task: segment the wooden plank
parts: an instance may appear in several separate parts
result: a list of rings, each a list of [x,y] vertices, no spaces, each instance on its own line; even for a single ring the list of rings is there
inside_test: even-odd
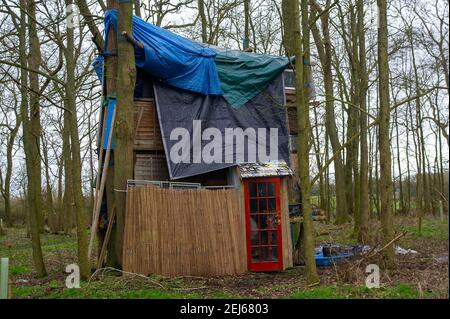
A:
[[[153,99],[139,99],[134,101],[134,113],[135,129],[134,150],[164,150],[160,126],[154,101]]]
[[[107,246],[108,245],[112,229],[116,212],[115,206],[114,208],[113,206],[111,218],[110,216],[109,221],[107,228],[107,229],[104,240],[103,241],[102,246],[97,263],[97,269],[99,269],[103,266],[104,260],[106,256]]]
[[[103,158],[104,148],[104,136],[106,128],[107,114],[107,107],[102,107],[103,116],[102,129],[100,135],[100,147],[98,159],[97,175],[95,189],[94,197],[94,201],[92,215],[92,221],[94,220],[95,216],[95,209],[96,209],[99,192],[100,181],[101,171],[101,167]]]
[[[287,107],[287,113],[288,121],[289,133],[290,135],[294,135],[298,134],[298,126],[297,115],[297,111],[295,107]]]
[[[111,146],[113,134],[114,126],[116,111],[117,106],[115,106],[113,112],[109,133],[106,153],[104,162],[102,175],[101,178],[100,189],[97,195],[96,205],[94,207],[93,222],[92,220],[91,234],[88,249],[88,258],[90,261],[92,254],[92,249],[95,238],[97,234],[98,223],[99,219],[99,215],[101,207],[101,204],[106,183],[106,179],[108,171],[109,162],[111,151]]]
[[[283,269],[293,267],[293,247],[291,237],[290,223],[289,219],[288,194],[288,184],[286,178],[282,178],[280,187],[281,217],[282,239],[282,247],[283,253],[282,251],[283,261]]]
[[[138,180],[154,180],[165,181],[170,179],[169,172],[167,166],[166,158],[164,153],[158,154],[136,152],[135,157],[134,178]]]

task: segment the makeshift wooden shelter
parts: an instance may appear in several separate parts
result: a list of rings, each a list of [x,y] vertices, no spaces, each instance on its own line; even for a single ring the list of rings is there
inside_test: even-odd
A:
[[[123,250],[123,270],[144,274],[213,276],[242,273],[248,271],[276,271],[292,267],[292,243],[289,219],[289,197],[294,193],[296,166],[295,146],[297,127],[293,73],[288,70],[290,63],[286,58],[207,47],[151,25],[134,16],[133,21],[133,41],[139,44],[136,48],[137,80],[135,89],[134,116],[134,177],[128,181]],[[114,126],[115,97],[106,97],[100,117],[99,134],[99,147],[102,153],[113,153],[114,143],[110,133]],[[223,148],[211,150],[210,142],[218,135],[225,134]],[[236,136],[227,141],[227,129],[232,129],[234,133],[246,130],[242,141]],[[116,23],[116,13],[110,10],[105,17],[105,25]],[[273,147],[277,150],[277,159],[262,160]],[[173,132],[188,132],[190,137],[188,142]],[[255,143],[255,157],[251,153],[250,139]],[[101,63],[97,62],[97,72],[101,79]],[[212,161],[203,157],[214,155],[216,160]],[[196,146],[202,155],[196,158]],[[187,156],[182,151],[189,145]],[[181,64],[176,68],[171,68],[172,64]]]

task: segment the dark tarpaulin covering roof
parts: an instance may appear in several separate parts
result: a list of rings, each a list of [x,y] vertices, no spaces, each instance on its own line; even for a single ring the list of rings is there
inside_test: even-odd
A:
[[[232,108],[222,96],[206,96],[183,90],[179,90],[158,81],[154,81],[155,98],[167,162],[171,179],[176,179],[198,175],[243,163],[239,158],[243,158],[245,162],[250,162],[249,158],[248,143],[238,144],[237,137],[227,143],[225,136],[226,129],[240,128],[244,131],[251,127],[257,132],[256,147],[259,151],[259,128],[265,129],[266,137],[265,143],[261,145],[266,155],[270,155],[270,129],[277,129],[277,142],[273,143],[279,155],[273,159],[289,163],[289,135],[286,122],[286,115],[284,111],[284,95],[282,74],[275,79],[260,93],[240,108]],[[204,132],[207,138],[212,138],[205,132],[209,128],[217,128],[221,134],[221,162],[205,163],[203,157],[200,162],[194,163],[193,143],[194,136],[203,137]],[[181,143],[188,151],[185,162],[173,162],[171,153],[175,145]],[[171,140],[171,133],[178,128],[186,129],[189,133],[189,140],[183,140],[176,136]],[[194,123],[197,119],[201,121],[201,130],[194,134]],[[203,153],[210,141],[202,138],[200,147]],[[269,161],[260,157],[259,152],[255,158],[257,164]],[[225,155],[231,156],[232,162],[226,163]]]
[[[153,25],[133,15],[133,35],[135,40],[144,44],[144,49],[135,46],[136,65],[163,82],[178,88],[206,95],[222,95],[232,107],[239,108],[263,91],[269,84],[273,80],[288,66],[289,62],[287,58],[210,47],[185,38],[162,28]],[[117,31],[117,10],[107,10],[105,16],[105,49],[107,42],[107,33],[111,24]],[[93,65],[100,80],[103,57],[101,56],[94,61]]]

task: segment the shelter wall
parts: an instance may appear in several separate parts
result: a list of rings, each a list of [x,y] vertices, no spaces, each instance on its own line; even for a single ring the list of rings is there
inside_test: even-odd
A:
[[[125,221],[123,263],[123,270],[147,275],[152,273],[168,276],[192,275],[201,276],[214,276],[240,274],[247,270],[245,227],[242,217],[243,213],[240,204],[241,192],[235,189],[223,190],[186,190],[158,188],[153,186],[129,186],[127,196],[127,211]]]

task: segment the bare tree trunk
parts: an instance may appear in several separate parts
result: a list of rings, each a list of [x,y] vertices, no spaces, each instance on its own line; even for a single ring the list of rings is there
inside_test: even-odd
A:
[[[118,63],[117,92],[116,121],[114,130],[115,136],[114,169],[114,179],[116,215],[116,249],[117,259],[122,266],[123,231],[124,227],[126,205],[126,198],[127,180],[133,178],[134,164],[133,148],[134,142],[134,110],[132,106],[134,98],[134,90],[136,75],[134,50],[134,46],[130,43],[125,41],[118,41]],[[132,35],[132,6],[128,3],[119,3],[118,27],[119,33],[126,32]]]
[[[426,169],[426,154],[424,137],[423,128],[421,106],[420,99],[418,96],[415,100],[416,110],[416,119],[419,139],[418,142],[420,150],[421,158],[420,158],[422,170],[417,170],[421,175],[422,187],[423,185],[422,192],[423,197],[422,204],[422,208],[419,212],[419,228],[421,231],[422,218],[424,214],[431,212],[431,202],[429,186],[428,175]],[[415,92],[416,96],[420,94],[419,79],[415,55],[414,42],[413,44],[412,34],[410,34],[410,42],[412,58],[412,63],[414,74]]]
[[[250,0],[244,0],[244,36],[243,47],[244,51],[249,49],[250,45]]]
[[[334,161],[336,200],[336,223],[339,224],[346,222],[348,217],[347,203],[345,193],[345,177],[343,161],[341,153],[341,146],[336,125],[336,120],[334,110],[334,94],[332,68],[332,53],[331,40],[329,32],[329,15],[328,11],[322,12],[319,6],[313,2],[313,9],[320,15],[323,37],[323,41],[316,27],[312,24],[312,31],[323,69],[323,73],[325,94],[325,113],[326,133],[329,137],[333,153],[337,153]],[[330,1],[327,1],[327,6],[329,5]],[[289,38],[285,41],[291,41]]]
[[[286,37],[293,40],[292,50],[297,58],[295,67],[296,79],[296,95],[298,126],[299,130],[298,135],[298,162],[302,164],[299,168],[300,185],[302,193],[302,205],[303,215],[302,232],[301,237],[296,247],[295,256],[303,256],[306,265],[307,281],[310,285],[319,281],[317,273],[314,255],[314,229],[312,221],[312,212],[310,198],[310,191],[311,187],[309,173],[310,126],[309,119],[309,104],[307,96],[307,91],[304,84],[308,81],[308,67],[304,67],[304,62],[309,63],[309,35],[308,4],[306,0],[302,0],[301,7],[302,26],[303,34],[302,33],[300,29],[299,12],[299,5],[298,0],[283,0],[283,16],[287,26],[293,26],[293,29],[286,29],[286,32],[293,32],[290,36]],[[300,41],[303,37],[303,42]]]
[[[117,63],[118,59],[118,55],[112,55],[105,58],[105,68],[106,90],[106,94],[110,97],[117,95],[116,82],[118,75]],[[107,211],[108,217],[112,216],[115,203],[114,184],[114,174],[115,170],[111,167],[110,167],[107,174],[105,189],[107,201]],[[108,248],[107,261],[107,266],[120,267],[120,263],[116,252],[117,236],[117,227],[113,227]],[[117,34],[115,29],[111,25],[108,35],[108,44],[107,51],[117,53]],[[107,5],[108,9],[118,9],[118,4],[116,0],[108,0]],[[111,154],[109,163],[104,162],[103,165],[110,165],[110,163],[114,163],[114,151]],[[97,200],[102,201],[102,197]],[[98,230],[92,229],[90,231],[96,231]],[[100,179],[100,176],[96,177]]]
[[[6,152],[6,170],[4,180],[2,175],[0,171],[0,184],[3,184],[0,191],[4,200],[5,218],[5,222],[7,227],[12,227],[11,197],[11,193],[10,189],[13,170],[13,146],[22,122],[21,117],[17,112],[17,109],[15,109],[16,115],[16,119],[14,127],[10,128],[10,133],[8,138],[8,142]],[[17,108],[17,104],[15,107]]]
[[[411,196],[412,198],[411,189],[411,174],[410,170],[409,149],[409,130],[410,132],[409,124],[409,120],[408,113],[405,115],[406,134],[406,157],[407,185],[407,207],[406,212],[409,214],[411,210]],[[408,108],[410,107],[408,103],[407,108]],[[408,110],[408,109],[405,111],[408,112]]]
[[[349,36],[343,38],[346,44],[350,67],[350,104],[347,111],[347,140],[352,139],[355,135],[359,133],[359,110],[354,106],[359,106],[360,85],[359,80],[359,47],[358,43],[359,41],[357,23],[357,12],[353,3],[350,1],[348,10],[349,18]],[[360,217],[359,212],[359,181],[358,155],[359,137],[348,143],[346,148],[347,152],[345,168],[346,182],[346,192],[349,214],[354,216],[354,237],[359,238]],[[343,80],[341,85],[345,87]]]
[[[67,41],[67,46],[65,50],[66,68],[66,89],[65,93],[67,109],[66,112],[70,112],[70,117],[69,121],[70,127],[71,154],[72,160],[72,176],[73,188],[74,208],[76,216],[78,251],[78,264],[80,268],[80,277],[85,280],[89,277],[90,271],[89,263],[87,253],[88,244],[87,239],[87,230],[86,217],[83,193],[82,189],[81,170],[82,169],[81,158],[80,143],[78,129],[75,89],[75,71],[74,28],[68,27],[66,31]],[[71,5],[73,0],[66,0],[66,6]]]
[[[323,209],[327,208],[326,207],[326,199],[325,195],[326,191],[325,192],[324,178],[322,161],[320,155],[320,146],[318,126],[318,119],[317,108],[313,107],[314,116],[315,122],[314,129],[315,127],[315,135],[317,139],[317,145],[314,138],[314,135],[311,129],[311,141],[314,147],[314,150],[316,158],[317,166],[319,172],[319,207]]]
[[[375,150],[375,202],[375,206],[377,214],[377,219],[380,219],[381,214],[380,199],[380,172],[379,155],[379,151],[380,153],[379,147],[376,147]],[[377,127],[377,129],[375,133],[375,138],[376,140],[379,135],[379,127]],[[378,108],[378,114],[379,112],[379,106]]]
[[[325,175],[325,188],[326,196],[325,194],[326,206],[323,208],[326,210],[327,222],[328,224],[331,220],[331,213],[332,209],[331,207],[330,184],[329,171],[329,167],[327,164]],[[329,139],[327,135],[325,133],[325,162],[327,162],[329,158]]]
[[[62,136],[63,144],[62,152],[64,171],[64,185],[63,206],[64,214],[63,214],[65,222],[64,223],[64,234],[70,234],[72,230],[73,208],[74,199],[73,186],[73,175],[72,177],[73,166],[71,154],[70,129],[70,113],[66,110],[69,110],[68,100],[66,98],[64,102],[65,107],[64,114],[64,120]]]
[[[98,49],[102,50],[104,46],[104,42],[102,34],[98,29],[95,22],[94,17],[90,11],[87,3],[86,0],[76,0],[76,2],[79,8],[81,14],[84,18],[89,29],[93,37],[93,40],[96,45]]]
[[[45,168],[44,170],[45,174],[46,186],[46,191],[45,195],[47,216],[48,225],[50,229],[54,228],[53,226],[54,218],[53,195],[50,178],[49,170],[48,147],[47,143],[46,143],[44,134],[42,134],[43,156],[44,164]]]
[[[54,230],[55,232],[64,231],[63,220],[64,214],[63,193],[63,180],[62,182],[64,171],[64,159],[60,159],[58,162],[58,183],[57,204],[57,213],[55,225],[55,229]]]
[[[399,172],[399,193],[400,199],[399,197],[400,203],[400,210],[403,214],[405,211],[405,205],[403,187],[403,181],[401,164],[400,153],[399,129],[398,116],[398,111],[396,107],[394,114],[395,114],[395,124],[396,134],[397,154],[397,165]],[[394,189],[394,193],[395,195],[395,191]]]
[[[361,111],[360,116],[360,157],[359,206],[359,235],[358,239],[362,242],[368,242],[369,238],[369,192],[368,169],[368,146],[367,135],[368,131],[367,116],[364,112],[367,112],[367,98],[368,78],[366,64],[365,30],[364,27],[364,0],[358,0],[357,3],[358,29],[359,51],[359,99]]]
[[[30,133],[31,143],[30,147],[32,164],[35,173],[32,181],[34,190],[33,199],[36,206],[36,213],[39,230],[42,234],[44,230],[44,219],[42,209],[41,169],[40,142],[41,129],[40,118],[40,97],[38,93],[39,91],[39,78],[37,73],[33,72],[29,72],[30,98]],[[28,1],[28,11],[29,43],[29,47],[30,51],[28,56],[29,64],[38,68],[41,62],[41,57],[39,40],[37,32],[36,17],[36,5],[34,1]]]
[[[204,43],[208,43],[207,25],[207,21],[205,13],[204,2],[204,0],[198,0],[198,10],[200,18],[201,24],[201,28],[202,42]]]
[[[377,0],[379,9],[378,47],[379,88],[379,97],[380,101],[379,116],[379,134],[378,141],[380,153],[380,188],[381,210],[381,222],[383,234],[383,246],[389,244],[383,251],[383,260],[385,268],[393,268],[395,264],[394,257],[394,248],[393,243],[390,243],[394,237],[392,206],[392,185],[390,141],[389,137],[390,117],[389,79],[388,50],[387,0]]]
[[[32,244],[33,258],[36,272],[38,277],[44,277],[47,275],[43,259],[40,238],[40,232],[38,218],[40,206],[40,187],[37,187],[36,182],[37,178],[36,175],[40,175],[40,169],[36,171],[37,164],[35,163],[40,161],[38,149],[36,145],[36,136],[32,136],[35,134],[36,125],[32,126],[32,121],[37,121],[34,113],[34,119],[31,121],[28,110],[28,77],[33,79],[34,85],[36,85],[36,78],[28,75],[28,71],[21,67],[21,115],[23,123],[23,138],[26,166],[28,178],[27,188],[28,222]],[[21,66],[29,66],[26,55],[26,30],[27,24],[26,19],[27,13],[21,9],[20,18],[19,43],[20,60]],[[20,0],[20,6],[28,9],[29,14],[33,15],[35,11],[34,3],[32,1],[27,8],[26,0]],[[30,28],[32,23],[36,27],[35,22],[29,22]],[[31,112],[36,111],[32,107]],[[35,60],[30,59],[30,63]],[[37,32],[34,29],[34,34]],[[29,37],[32,37],[30,32]]]
[[[134,7],[135,11],[134,9],[135,13],[134,14],[139,17],[141,17],[140,2],[140,0],[134,0]]]
[[[89,192],[90,190],[89,197],[89,206],[88,211],[93,211],[94,199],[94,188],[95,180],[94,182],[95,177],[94,172],[94,163],[93,146],[92,148],[93,140],[93,136],[91,133],[92,130],[90,118],[88,121],[88,139],[89,145],[88,143],[89,163]],[[90,225],[92,221],[90,217],[88,217],[88,225]],[[91,115],[92,113],[92,107],[91,109]]]

